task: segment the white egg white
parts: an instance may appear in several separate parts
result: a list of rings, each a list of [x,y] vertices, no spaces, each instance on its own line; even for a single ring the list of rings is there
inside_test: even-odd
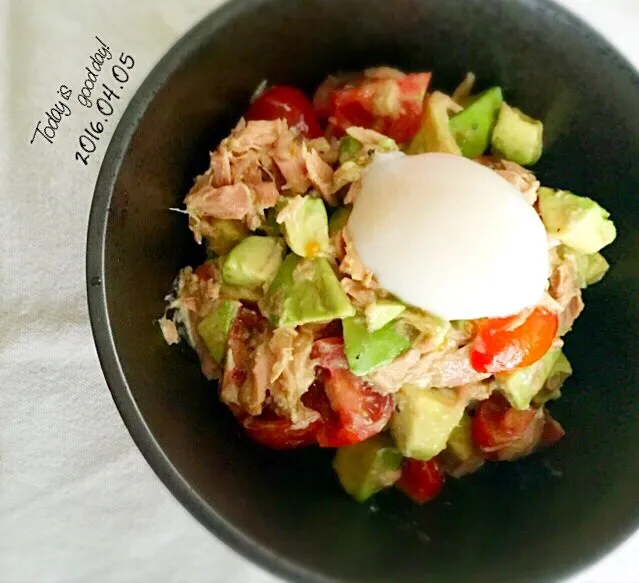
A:
[[[433,153],[413,156],[377,156],[367,171],[348,223],[355,247],[363,262],[376,276],[381,286],[408,304],[421,308],[448,320],[511,316],[539,302],[546,288],[548,272],[547,236],[542,222],[535,210],[512,185],[490,169],[460,156]]]

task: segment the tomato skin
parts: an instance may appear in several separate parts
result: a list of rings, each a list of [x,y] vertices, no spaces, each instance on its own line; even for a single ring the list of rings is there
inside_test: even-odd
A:
[[[493,393],[489,399],[480,403],[477,407],[471,425],[471,430],[474,442],[484,453],[487,459],[493,461],[504,461],[517,459],[530,454],[542,447],[549,447],[561,439],[566,434],[560,424],[554,420],[550,414],[542,409],[535,409],[519,410],[512,408],[505,398],[498,393]]]
[[[222,387],[241,387],[249,377],[253,363],[253,355],[256,348],[265,336],[269,328],[269,321],[258,312],[241,306],[229,330],[227,342],[227,355],[232,354],[233,367],[225,366],[222,381]]]
[[[493,393],[490,398],[479,403],[472,421],[471,429],[474,442],[481,450],[489,452],[504,447],[521,438],[535,419],[536,411],[532,409],[524,410],[519,410],[512,408],[504,397],[497,393]]]
[[[324,426],[318,433],[318,443],[323,447],[337,447],[361,442],[381,432],[387,425],[393,411],[393,401],[390,395],[383,396],[376,392],[361,379],[345,369],[334,369],[329,372],[325,381],[325,390],[332,409],[337,414],[337,419],[328,419]]]
[[[558,327],[558,319],[557,315],[543,308],[535,308],[523,323],[511,330],[509,327],[516,324],[518,316],[504,318],[486,319],[479,324],[477,335],[472,343],[470,356],[471,364],[476,371],[492,374],[529,366],[543,357],[550,348],[555,338]]]
[[[360,74],[344,74],[336,76],[330,74],[318,87],[314,93],[312,101],[314,109],[318,117],[326,119],[331,113],[331,106],[334,91],[342,87],[348,83],[360,78]]]
[[[289,127],[295,127],[312,139],[322,135],[322,131],[312,104],[306,96],[297,88],[286,86],[273,86],[260,95],[250,107],[245,116],[247,120],[272,120],[282,118],[288,122]]]
[[[546,410],[545,422],[540,441],[540,447],[550,447],[556,443],[565,436],[565,431],[559,422],[557,422]]]
[[[324,383],[329,374],[326,370],[319,373],[319,377],[302,398],[303,403],[308,407],[320,413],[322,420],[322,424],[319,428],[315,437],[320,447],[329,448],[334,448],[358,442],[357,436],[351,435],[347,429],[345,429],[338,415],[333,409],[326,393]]]
[[[330,337],[315,341],[310,355],[316,360],[320,371],[319,376],[323,389],[320,395],[316,387],[307,393],[305,404],[321,413],[325,422],[316,436],[321,447],[338,447],[363,441],[381,432],[387,424],[393,411],[393,401],[391,395],[383,396],[376,392],[360,378],[352,374],[348,369],[342,337]]]
[[[390,137],[400,144],[409,141],[417,132],[421,125],[424,96],[431,77],[431,73],[415,73],[396,77],[366,78],[354,85],[350,85],[333,91],[329,119],[330,123],[343,131],[352,126],[359,126],[372,129]]]
[[[196,268],[194,271],[195,276],[199,279],[205,281],[216,278],[216,274],[215,267],[211,263],[207,261]]]
[[[342,320],[333,320],[318,329],[314,332],[314,336],[315,340],[324,340],[330,338],[334,338],[338,340],[343,340],[343,335]]]
[[[357,443],[364,441],[356,435],[345,429],[338,418],[326,421],[322,428],[318,432],[316,436],[317,442],[321,448],[336,448]]]
[[[270,419],[259,417],[248,417],[243,420],[242,425],[247,434],[256,442],[269,448],[279,450],[292,449],[311,445],[315,443],[316,433],[323,423],[321,419],[314,422],[302,429],[293,429],[292,424],[289,420],[281,418]]]
[[[325,423],[333,419],[338,419],[336,414],[332,409],[324,388],[324,381],[325,375],[320,371],[315,381],[309,388],[307,392],[303,394],[301,399],[304,405],[318,412],[321,416]]]
[[[405,458],[402,463],[401,478],[394,484],[415,502],[420,504],[433,499],[441,493],[445,480],[445,474],[437,460],[434,458],[427,461],[422,461],[410,458]]]

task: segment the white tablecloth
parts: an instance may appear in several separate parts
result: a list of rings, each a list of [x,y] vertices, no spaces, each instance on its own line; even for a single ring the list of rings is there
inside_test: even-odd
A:
[[[1,53],[0,66],[0,199],[0,307],[0,583],[89,582],[154,582],[263,583],[276,581],[223,546],[181,508],[148,467],[124,428],[105,385],[94,349],[87,315],[84,286],[85,234],[93,187],[106,144],[127,102],[154,63],[182,33],[222,0],[0,0]],[[77,103],[77,93],[87,77],[92,55],[99,62],[102,43],[117,56],[122,52],[135,56],[135,66],[110,103],[115,108],[103,133],[83,141],[88,150],[96,146],[86,165],[75,158],[78,136],[95,116]],[[564,0],[615,41],[618,47],[639,65],[639,1],[630,0]],[[639,535],[575,581],[582,583],[636,583],[639,579]],[[73,93],[65,102],[68,87]]]

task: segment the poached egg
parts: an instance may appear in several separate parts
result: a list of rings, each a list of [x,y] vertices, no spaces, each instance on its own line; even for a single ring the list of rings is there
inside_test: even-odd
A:
[[[404,302],[448,320],[490,318],[510,316],[539,303],[546,289],[549,270],[547,237],[543,223],[535,210],[512,185],[492,170],[461,156],[435,153],[407,156],[399,153],[377,155],[367,170],[348,222],[348,228],[356,250],[365,266],[375,274],[381,286]]]

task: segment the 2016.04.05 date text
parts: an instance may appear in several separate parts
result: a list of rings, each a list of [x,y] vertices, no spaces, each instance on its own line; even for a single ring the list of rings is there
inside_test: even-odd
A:
[[[75,152],[75,159],[87,166],[92,153],[96,151],[98,142],[105,129],[105,126],[109,121],[115,110],[114,106],[120,98],[113,86],[103,82],[101,86],[102,91],[101,95],[95,101],[95,107],[99,113],[103,116],[102,121],[97,120],[90,122],[88,126],[84,128],[78,139],[79,150]],[[111,67],[112,82],[118,83],[120,90],[124,89],[124,85],[130,80],[129,71],[136,65],[133,56],[120,53],[119,62]]]

